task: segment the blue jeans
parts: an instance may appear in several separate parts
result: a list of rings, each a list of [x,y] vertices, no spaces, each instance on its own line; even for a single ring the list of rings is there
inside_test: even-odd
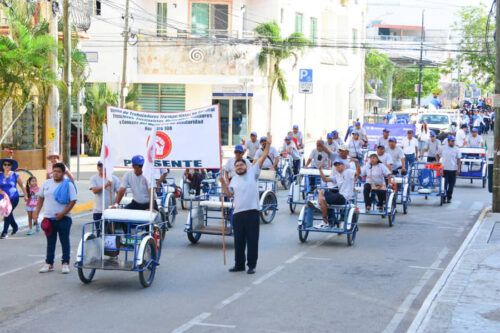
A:
[[[51,235],[47,237],[47,246],[46,263],[53,266],[54,262],[55,252],[58,234],[62,249],[62,264],[69,264],[70,260],[70,232],[72,223],[72,219],[66,215],[62,220],[58,221],[54,219],[50,219],[53,229]]]
[[[4,218],[4,224],[2,234],[5,235],[8,233],[9,226],[12,226],[12,229],[13,233],[17,232],[18,228],[18,226],[15,220],[14,215],[14,211],[17,206],[19,202],[19,197],[13,197],[15,198],[10,198],[12,207],[12,211],[11,211],[10,215]]]
[[[414,163],[416,160],[416,155],[414,154],[405,154],[405,169],[408,170],[409,170],[409,166],[410,168]]]

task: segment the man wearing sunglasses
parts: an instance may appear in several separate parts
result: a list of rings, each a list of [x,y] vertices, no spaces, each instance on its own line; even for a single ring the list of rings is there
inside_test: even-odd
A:
[[[228,175],[229,179],[233,178],[236,173],[235,170],[235,162],[238,161],[242,160],[247,164],[247,168],[251,166],[251,164],[248,160],[243,158],[245,151],[243,145],[236,145],[234,149],[234,157],[230,158],[226,163],[223,168],[223,171]]]

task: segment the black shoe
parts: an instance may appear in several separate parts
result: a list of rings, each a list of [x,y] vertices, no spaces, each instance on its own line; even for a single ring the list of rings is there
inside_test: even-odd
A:
[[[448,200],[447,198],[447,203],[451,203],[452,201],[450,197]]]
[[[247,273],[248,274],[255,274],[255,268],[248,268]]]
[[[9,236],[5,233],[3,233],[0,235],[0,239],[4,239],[8,237]]]
[[[235,266],[231,268],[230,267],[229,272],[240,272],[245,271],[245,268],[240,268]]]
[[[12,230],[11,235],[15,235],[17,233],[18,229],[14,229],[16,230]]]

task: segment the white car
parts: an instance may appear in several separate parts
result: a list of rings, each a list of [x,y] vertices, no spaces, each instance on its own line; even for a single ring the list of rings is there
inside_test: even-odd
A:
[[[452,124],[452,119],[451,115],[444,113],[424,113],[419,116],[418,123],[426,122],[430,130],[434,131],[439,138],[445,136],[449,131]]]

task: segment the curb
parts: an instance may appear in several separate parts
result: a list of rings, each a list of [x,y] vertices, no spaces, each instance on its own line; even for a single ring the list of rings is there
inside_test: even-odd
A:
[[[441,276],[425,299],[418,312],[407,331],[407,333],[416,333],[421,332],[421,329],[425,328],[425,324],[428,319],[428,314],[431,313],[435,300],[446,284],[451,274],[462,257],[465,251],[478,231],[487,214],[491,211],[491,207],[485,207],[481,212],[477,220],[460,247],[449,263]]]

